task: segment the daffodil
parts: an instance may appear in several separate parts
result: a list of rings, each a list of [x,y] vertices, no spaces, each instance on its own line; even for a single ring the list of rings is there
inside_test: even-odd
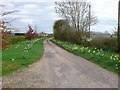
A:
[[[90,52],[91,52],[91,50],[87,51]]]
[[[112,56],[110,56],[110,60],[112,60]]]
[[[96,51],[93,51],[93,55],[95,52]]]

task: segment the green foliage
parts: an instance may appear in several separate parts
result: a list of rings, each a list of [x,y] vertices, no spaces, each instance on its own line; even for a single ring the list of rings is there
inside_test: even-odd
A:
[[[55,22],[54,27],[54,36],[56,39],[63,40],[63,41],[67,40],[68,34],[68,25],[66,21],[64,20],[59,20]]]
[[[8,41],[10,44],[17,44],[19,42],[25,41],[26,40],[25,36],[11,36]]]
[[[52,41],[63,48],[73,53],[86,59],[96,64],[97,64],[102,67],[111,71],[118,73],[120,73],[120,67],[117,66],[119,66],[118,63],[120,62],[119,55],[119,54],[107,51],[101,50],[103,49],[92,48],[86,47],[71,43],[67,42],[65,42],[53,39]]]
[[[30,50],[28,52],[25,58],[23,58],[24,53],[25,54],[24,52],[26,51],[24,51],[28,45],[31,43],[29,42],[34,42],[34,40],[21,42],[17,44],[11,45],[7,48],[3,50],[2,55],[2,75],[5,75],[17,70],[28,66],[29,65],[38,60],[40,60],[40,59],[43,55],[44,50],[43,46],[43,42],[45,39],[46,38],[41,38],[35,42],[32,46]]]
[[[54,25],[54,38],[60,40],[64,41],[68,41],[76,44],[82,44],[84,40],[85,42],[87,38],[89,33],[88,32],[84,32],[76,30],[72,30],[74,29],[72,28],[71,27],[66,20],[57,20]]]
[[[117,52],[117,39],[115,38],[95,38],[91,40],[93,41],[89,41],[86,39],[89,39],[89,32],[81,32],[76,30],[72,30],[70,26],[68,24],[66,20],[57,20],[54,25],[54,38],[58,40],[67,41],[72,43],[81,45],[91,47],[100,49],[101,48],[104,50]]]
[[[104,50],[111,51],[115,51],[113,52],[117,51],[117,39],[115,38],[96,38],[94,39],[90,42],[91,43],[86,45],[88,46],[100,49],[101,48]]]

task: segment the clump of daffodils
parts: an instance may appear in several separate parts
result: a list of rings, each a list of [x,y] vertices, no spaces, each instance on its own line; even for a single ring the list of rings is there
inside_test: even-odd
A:
[[[119,59],[119,55],[111,55],[110,58],[110,60],[118,61]]]
[[[41,39],[36,39],[31,41],[30,41],[28,45],[24,48],[24,51],[23,58],[26,58],[26,54],[27,55],[29,51],[38,40],[39,40]]]
[[[57,42],[60,46],[62,46],[67,49],[73,51],[79,51],[83,54],[87,53],[89,55],[92,57],[97,57],[97,59],[102,60],[104,60],[101,58],[105,58],[108,59],[104,61],[107,62],[111,62],[111,60],[113,64],[114,62],[114,65],[119,62],[120,62],[119,58],[120,60],[120,58],[118,54],[114,55],[116,54],[110,56],[110,55],[103,51],[103,49],[94,48],[92,49],[88,47],[81,46],[79,45],[66,42],[55,40],[53,41]]]

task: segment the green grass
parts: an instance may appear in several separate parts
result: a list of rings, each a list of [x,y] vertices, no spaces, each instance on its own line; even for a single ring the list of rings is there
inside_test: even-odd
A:
[[[120,62],[120,58],[118,54],[113,52],[108,51],[104,51],[101,49],[93,48],[85,47],[78,45],[67,42],[65,42],[53,39],[52,42],[53,42],[59,46],[67,50],[68,51],[69,51],[75,54],[76,55],[81,56],[79,57],[85,58],[85,59],[90,61],[108,70],[116,73],[120,73],[120,66],[119,68],[120,64],[119,66]]]
[[[2,51],[2,75],[6,75],[19,69],[26,67],[28,67],[28,65],[33,64],[31,63],[38,61],[36,60],[40,60],[40,59],[43,55],[44,49],[43,42],[45,39],[46,38],[41,38],[33,44],[32,42],[33,42],[36,40],[28,41],[21,42],[19,43],[14,45],[10,45],[9,47]],[[28,48],[28,44],[30,45],[32,43],[33,45],[31,48],[31,50],[30,48],[27,54],[25,48]]]

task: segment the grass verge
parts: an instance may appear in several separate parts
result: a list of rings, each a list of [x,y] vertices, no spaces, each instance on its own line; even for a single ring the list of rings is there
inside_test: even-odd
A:
[[[60,41],[58,40],[52,39],[51,41],[58,45],[59,46],[65,49],[70,52],[71,52],[76,55],[83,57],[81,58],[85,58],[85,59],[90,61],[108,70],[116,73],[120,73],[120,66],[119,68],[120,64],[120,59],[119,54],[112,52],[107,51],[103,51],[102,49],[93,48],[85,47],[78,45],[67,42]]]
[[[32,64],[33,63],[38,60],[40,60],[40,59],[43,55],[44,50],[43,41],[46,39],[44,38],[40,38],[40,39],[28,41],[21,42],[17,44],[13,45],[10,45],[9,47],[2,51],[2,75],[6,75],[17,70],[21,68],[28,67],[28,65]]]

